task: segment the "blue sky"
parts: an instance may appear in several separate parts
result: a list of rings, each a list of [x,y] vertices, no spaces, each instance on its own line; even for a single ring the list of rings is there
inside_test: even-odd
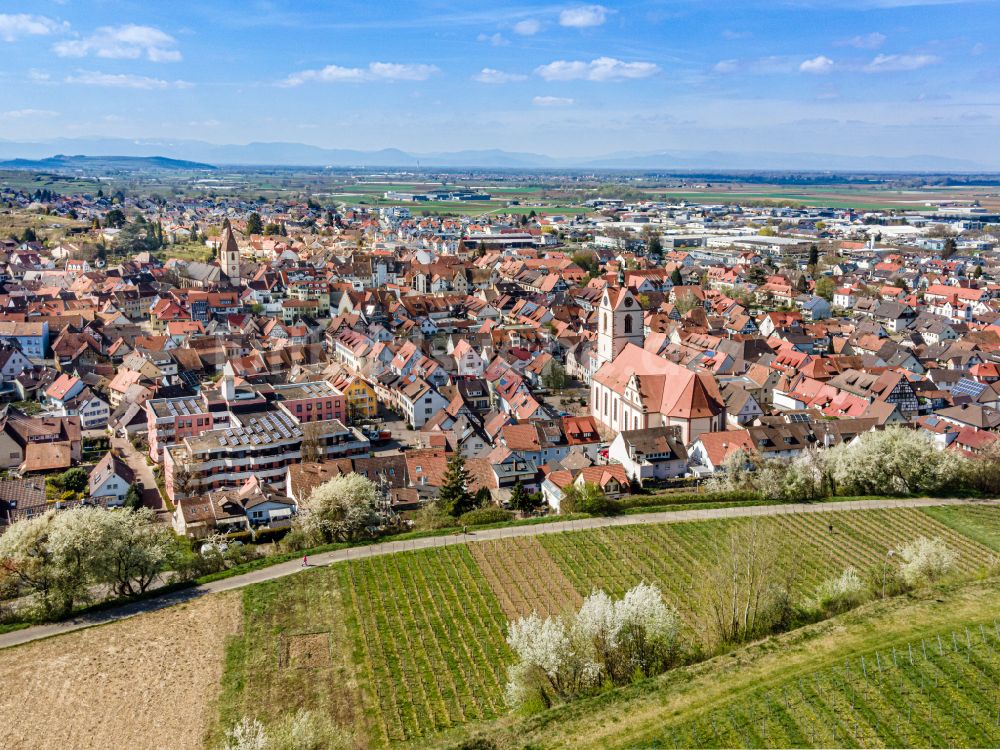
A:
[[[540,152],[560,156],[660,150],[807,151],[853,155],[938,154],[1000,164],[1000,4],[992,0],[787,0],[783,2],[663,0],[551,4],[443,0],[303,2],[210,0],[158,2],[0,0],[0,138],[24,140],[95,135],[143,138],[189,138],[221,143],[282,140],[357,149],[392,147],[421,152],[487,148]]]

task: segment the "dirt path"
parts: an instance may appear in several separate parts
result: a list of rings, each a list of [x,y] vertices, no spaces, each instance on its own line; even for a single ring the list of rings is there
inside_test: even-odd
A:
[[[0,652],[0,715],[7,718],[0,723],[0,747],[10,750],[42,748],[73,748],[79,750],[118,748],[180,750],[200,748],[212,714],[223,669],[225,636],[236,632],[241,621],[240,596],[229,594],[207,597],[140,618],[135,618]]]
[[[338,550],[309,556],[310,567],[324,566],[348,560],[379,556],[409,550],[523,537],[607,527],[657,523],[678,523],[690,521],[793,514],[834,513],[841,511],[962,505],[1000,506],[1000,500],[987,500],[920,498],[893,500],[879,499],[808,504],[763,505],[712,509],[684,510],[554,522],[484,530],[472,533],[427,537]],[[62,622],[33,627],[0,635],[0,649],[63,633],[118,620],[144,612],[153,611],[209,593],[227,591],[293,574],[302,571],[300,560],[294,560],[192,588],[110,609]]]

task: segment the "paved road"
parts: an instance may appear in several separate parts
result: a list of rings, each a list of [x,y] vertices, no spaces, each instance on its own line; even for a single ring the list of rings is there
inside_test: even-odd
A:
[[[166,511],[162,498],[151,467],[147,463],[144,456],[140,454],[128,439],[120,437],[115,433],[110,440],[113,448],[117,449],[126,462],[133,471],[143,488],[143,504],[157,511]]]
[[[658,523],[676,523],[696,520],[783,515],[790,514],[832,513],[836,511],[974,504],[1000,507],[1000,500],[938,499],[907,499],[750,506],[728,508],[684,510],[557,522],[484,530],[472,533],[418,538],[333,551],[309,557],[309,567],[319,567],[353,559],[366,558],[410,550],[426,549],[451,545],[583,530],[603,527]],[[119,620],[137,614],[159,609],[207,594],[232,590],[294,574],[302,570],[301,560],[294,560],[207,584],[169,593],[162,596],[132,603],[61,622],[33,627],[0,635],[0,649],[91,626]]]

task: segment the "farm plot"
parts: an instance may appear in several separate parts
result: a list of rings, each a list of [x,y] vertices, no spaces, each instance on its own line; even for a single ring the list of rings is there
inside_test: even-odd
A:
[[[541,616],[555,615],[573,611],[578,608],[582,601],[581,595],[550,556],[538,539],[533,537],[523,537],[500,543],[484,542],[469,545],[469,549],[499,602],[507,619],[510,620],[536,612]]]
[[[178,750],[202,748],[204,734],[213,717],[214,702],[223,668],[226,637],[238,630],[240,618],[239,597],[231,594],[211,595],[165,609],[0,651],[0,716],[0,746],[6,750],[46,748],[94,749],[119,748]]]
[[[671,725],[647,740],[654,746],[697,747],[1000,747],[1000,627],[993,621],[933,634],[918,640],[846,658],[840,665],[803,673],[792,679],[730,696],[725,704]]]
[[[505,643],[506,618],[467,547],[447,547],[371,558],[338,566],[342,590],[354,605],[350,625],[363,652],[357,657],[374,701],[372,742],[382,745],[424,737],[471,721],[488,720],[506,713],[502,691],[506,680],[505,667],[512,660]]]
[[[731,524],[752,522],[747,519],[604,528],[599,530],[545,535],[539,539],[582,596],[599,587],[616,597],[641,581],[657,583],[690,623],[693,616],[693,602],[704,566],[711,561],[717,540],[727,533]],[[787,540],[794,555],[802,591],[807,591],[850,565],[864,569],[884,559],[888,550],[921,536],[940,537],[959,554],[958,567],[964,572],[971,572],[988,561],[990,550],[959,534],[919,510],[899,508],[819,514],[808,513],[761,517],[753,522],[772,525],[779,539]]]
[[[226,665],[219,702],[218,722],[209,734],[206,747],[218,747],[224,731],[244,717],[255,718],[268,725],[301,708],[326,714],[339,725],[352,728],[364,724],[364,717],[359,716],[362,692],[351,662],[352,648],[346,625],[339,581],[331,570],[320,569],[249,587],[243,593],[243,630],[226,644]]]
[[[991,548],[1000,553],[1000,507],[992,506],[939,506],[924,508],[924,512],[954,530]]]

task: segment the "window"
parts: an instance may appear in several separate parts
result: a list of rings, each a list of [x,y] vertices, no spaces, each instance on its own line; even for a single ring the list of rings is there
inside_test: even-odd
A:
[[[626,313],[624,320],[624,333],[628,334],[633,332],[632,316]]]

